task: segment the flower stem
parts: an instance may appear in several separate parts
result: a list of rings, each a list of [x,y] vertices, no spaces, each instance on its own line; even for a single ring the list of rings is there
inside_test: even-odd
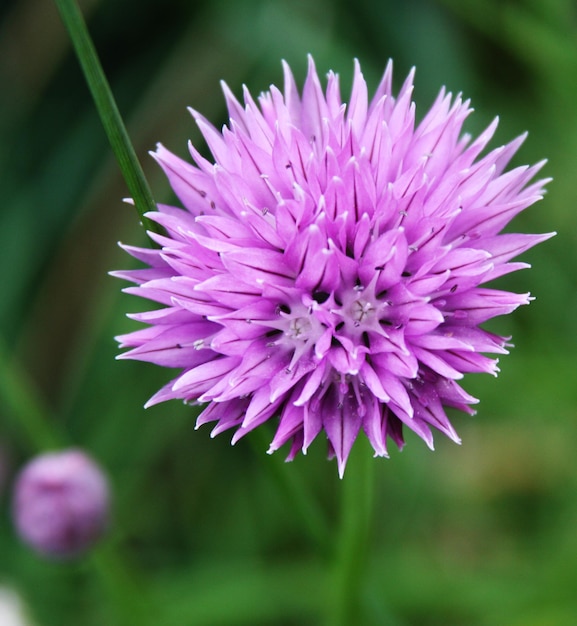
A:
[[[161,232],[160,227],[145,216],[147,212],[156,211],[156,206],[148,184],[131,142],[95,49],[82,14],[75,0],[55,0],[63,22],[69,34],[104,128],[142,223],[146,230]]]
[[[264,429],[258,428],[253,431],[248,439],[259,458],[262,459],[273,478],[284,493],[286,499],[291,505],[303,522],[306,531],[320,554],[325,555],[329,554],[330,534],[327,522],[316,500],[311,496],[310,492],[303,483],[295,469],[291,467],[277,453],[264,457],[263,451],[268,445],[269,440]]]
[[[342,481],[342,493],[340,517],[340,525],[336,541],[334,569],[329,592],[329,604],[328,625],[333,626],[351,626],[364,623],[361,613],[361,593],[365,586],[366,568],[371,530],[374,499],[374,471],[376,463],[371,453],[370,447],[364,438],[359,437],[352,449]]]

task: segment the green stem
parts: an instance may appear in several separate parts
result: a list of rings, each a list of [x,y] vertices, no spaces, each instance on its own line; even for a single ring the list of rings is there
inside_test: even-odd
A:
[[[146,212],[156,211],[156,205],[146,179],[131,142],[90,36],[81,12],[75,0],[55,0],[63,22],[71,39],[103,125],[143,225],[148,231],[161,232],[160,227],[154,222],[145,217]]]
[[[361,593],[365,587],[367,558],[369,553],[369,548],[374,500],[374,473],[376,462],[367,441],[360,437],[353,446],[342,482],[342,493],[340,517],[340,525],[336,541],[334,569],[329,594],[329,626],[352,626],[365,623],[361,614]]]
[[[328,555],[331,537],[328,525],[316,501],[305,486],[293,467],[289,467],[282,457],[277,453],[269,456],[262,453],[268,447],[269,441],[266,430],[261,427],[254,430],[248,438],[258,456],[266,462],[266,467],[280,488],[284,492],[284,496],[291,509],[296,511],[301,519],[308,534],[320,554]]]
[[[108,544],[100,547],[94,551],[90,559],[91,566],[98,576],[100,585],[114,609],[115,626],[133,626],[137,624],[141,626],[148,624],[159,624],[159,619],[146,593],[124,561],[120,556],[118,549]]]

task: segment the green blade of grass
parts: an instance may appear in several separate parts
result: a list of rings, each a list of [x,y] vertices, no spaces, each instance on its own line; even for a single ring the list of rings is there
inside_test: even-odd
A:
[[[103,70],[82,14],[75,0],[55,0],[63,22],[69,34],[104,128],[145,230],[161,232],[160,227],[144,215],[157,209],[150,189],[127,132],[110,87]]]

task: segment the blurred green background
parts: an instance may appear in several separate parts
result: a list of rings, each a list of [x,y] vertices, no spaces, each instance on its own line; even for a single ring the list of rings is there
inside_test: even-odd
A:
[[[0,8],[0,341],[1,351],[0,448],[7,474],[0,497],[0,585],[19,592],[31,625],[42,626],[322,625],[331,597],[331,546],[338,535],[341,482],[320,438],[307,456],[285,466],[282,457],[265,455],[270,432],[259,431],[231,448],[227,434],[211,441],[208,428],[194,431],[194,411],[175,402],[144,411],[141,406],[172,374],[147,364],[113,361],[118,349],[112,337],[137,327],[124,314],[143,309],[143,303],[119,292],[123,284],[106,273],[132,264],[115,243],[143,244],[145,239],[133,209],[121,202],[127,193],[55,8],[48,0],[4,0]],[[227,120],[218,81],[223,78],[238,95],[244,82],[255,94],[282,80],[280,59],[287,59],[301,85],[310,51],[321,75],[334,68],[341,76],[345,99],[350,85],[353,57],[358,57],[370,87],[375,88],[389,56],[394,59],[397,89],[411,66],[417,65],[415,99],[421,116],[442,85],[471,98],[476,109],[465,130],[478,134],[497,113],[502,119],[493,148],[527,130],[531,131],[514,164],[550,159],[543,173],[555,179],[546,198],[515,220],[514,230],[560,234],[523,257],[534,267],[500,282],[514,291],[531,291],[537,301],[489,327],[514,338],[515,350],[501,360],[500,378],[469,376],[464,386],[481,400],[476,417],[454,416],[462,447],[437,436],[435,453],[410,434],[405,452],[376,460],[375,513],[369,562],[362,582],[364,623],[397,626],[574,626],[577,622],[577,419],[576,317],[577,213],[577,6],[573,0],[284,0],[280,1],[86,0],[82,5],[107,74],[158,201],[171,200],[168,186],[147,152],[159,141],[184,157],[188,137],[198,143],[199,135],[185,107],[191,105],[219,125]],[[21,464],[37,451],[37,444],[18,416],[18,409],[41,410],[69,443],[85,447],[103,464],[114,486],[114,523],[110,538],[95,556],[70,563],[43,562],[18,542],[10,523],[10,480]],[[326,522],[322,544],[306,531],[294,495],[304,485]]]

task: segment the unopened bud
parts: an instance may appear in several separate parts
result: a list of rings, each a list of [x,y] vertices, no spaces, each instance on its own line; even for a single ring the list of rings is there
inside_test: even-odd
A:
[[[100,467],[81,450],[70,450],[40,455],[27,464],[17,478],[14,493],[13,514],[16,527],[23,541],[43,555],[59,558],[64,558],[78,555],[93,546],[103,534],[108,524],[109,508],[109,495],[107,481]]]

